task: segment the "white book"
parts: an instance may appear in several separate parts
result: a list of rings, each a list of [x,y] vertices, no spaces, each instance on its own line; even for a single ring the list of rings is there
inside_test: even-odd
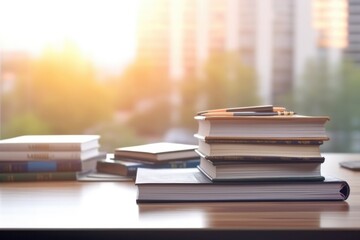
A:
[[[0,161],[27,161],[31,160],[34,161],[34,160],[38,161],[57,160],[85,160],[96,156],[100,153],[99,152],[98,148],[94,148],[89,150],[83,151],[38,151],[34,152],[20,151],[1,151],[0,154]]]
[[[16,137],[0,140],[0,151],[82,151],[90,149],[99,147],[99,135],[24,135]]]
[[[164,162],[179,159],[194,159],[199,158],[197,154],[194,150],[198,147],[197,145],[176,143],[168,142],[158,142],[154,143],[124,147],[114,149],[114,155],[115,159],[129,158],[134,159],[151,162]]]
[[[236,116],[232,117],[224,116],[194,116],[198,123],[198,130],[197,135],[206,140],[221,139],[256,139],[261,140],[265,139],[274,140],[320,140],[325,141],[329,139],[326,132],[325,125],[330,118],[326,116],[312,116],[295,115],[291,116]]]
[[[199,144],[198,150],[204,154],[212,157],[233,156],[254,156],[261,157],[259,156],[274,157],[300,157],[317,158],[321,157],[320,144],[288,144],[284,143],[274,144],[262,144],[247,142],[249,143],[237,143],[235,140],[233,143],[229,142],[216,142],[208,143],[202,140],[198,140],[198,146]]]

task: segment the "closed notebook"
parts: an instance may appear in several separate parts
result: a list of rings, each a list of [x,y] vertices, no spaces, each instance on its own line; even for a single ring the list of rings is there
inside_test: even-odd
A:
[[[324,181],[284,182],[212,182],[196,168],[184,169],[149,169],[139,168],[137,174],[135,183],[138,189],[137,202],[155,202],[212,201],[339,201],[346,200],[350,193],[350,188],[347,182],[343,180],[330,177],[326,177]]]
[[[114,154],[115,159],[127,158],[131,158],[136,160],[140,160],[153,162],[162,161],[167,161],[177,159],[186,159],[197,158],[198,156],[194,151],[197,147],[197,145],[185,144],[166,142],[159,142],[157,143],[152,143],[148,144],[117,148],[115,149]]]

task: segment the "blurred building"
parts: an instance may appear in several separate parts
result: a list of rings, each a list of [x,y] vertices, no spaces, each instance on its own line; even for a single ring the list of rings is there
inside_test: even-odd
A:
[[[138,30],[138,43],[137,56],[143,58],[148,58],[157,63],[158,67],[174,79],[179,79],[188,74],[199,73],[202,64],[212,52],[230,50],[237,51],[242,57],[244,62],[254,67],[257,72],[259,84],[259,92],[264,103],[275,102],[298,84],[308,60],[323,55],[337,62],[341,57],[341,50],[347,46],[348,40],[347,0],[213,0],[141,0]],[[356,53],[360,53],[360,35],[355,26],[358,17],[356,13],[360,12],[360,0],[349,0],[351,5],[349,23],[350,44],[345,53],[360,61],[360,54],[356,57]]]
[[[348,45],[344,52],[346,57],[354,61],[358,64],[360,64],[360,0],[348,0],[348,35],[349,33],[348,40]]]
[[[200,68],[210,54],[223,51],[235,51],[239,53],[245,64],[255,67],[258,77],[258,91],[263,103],[277,103],[295,86],[300,83],[302,74],[308,61],[321,55],[335,62],[341,59],[342,50],[348,45],[348,28],[347,0],[140,0],[140,9],[138,31],[138,41],[137,58],[150,59],[162,71],[168,74],[172,79],[176,80],[190,74],[201,74]],[[358,17],[354,15],[349,21],[350,43],[347,52],[350,55],[357,51],[355,47],[360,46],[360,42],[352,32],[356,32],[350,23]],[[360,9],[360,0],[348,0],[359,8],[349,11],[355,13]]]

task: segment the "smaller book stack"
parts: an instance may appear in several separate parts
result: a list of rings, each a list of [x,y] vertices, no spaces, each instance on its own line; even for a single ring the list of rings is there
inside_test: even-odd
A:
[[[330,119],[326,116],[309,116],[299,115],[284,108],[268,105],[264,106],[252,106],[240,108],[219,109],[200,112],[194,117],[198,123],[198,132],[194,135],[198,140],[198,147],[196,151],[200,157],[200,163],[197,169],[186,171],[153,171],[141,169],[138,173],[136,181],[139,191],[138,202],[145,201],[241,201],[292,200],[345,200],[349,194],[349,186],[345,181],[324,176],[321,173],[321,166],[325,159],[321,155],[320,147],[323,142],[329,140],[325,128],[325,123]],[[173,174],[174,179],[167,179]],[[176,194],[176,190],[182,194]]]
[[[87,173],[96,169],[96,162],[106,157],[104,153],[99,152],[99,140],[100,136],[96,135],[26,135],[22,136],[0,140],[0,182],[35,181],[54,181],[77,180],[78,175]]]
[[[306,116],[295,114],[282,107],[262,106],[220,110],[211,110],[199,113],[195,118],[199,125],[198,133],[194,135],[198,140],[199,147],[197,151],[201,158],[199,169],[213,181],[241,180],[246,181],[321,181],[325,179],[321,174],[321,165],[324,161],[320,151],[320,145],[328,139],[325,129],[325,125],[329,118],[325,116]]]
[[[159,142],[155,143],[116,148],[113,154],[107,154],[107,159],[97,162],[97,172],[112,174],[135,178],[138,168],[193,168],[199,165],[199,157],[195,151],[197,145],[186,144],[166,142]]]

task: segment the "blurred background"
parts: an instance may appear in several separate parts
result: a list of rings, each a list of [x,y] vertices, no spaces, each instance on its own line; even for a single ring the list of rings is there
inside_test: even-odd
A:
[[[267,104],[282,106],[301,114],[330,116],[330,121],[326,126],[331,140],[322,146],[324,152],[360,152],[360,20],[360,0],[122,0],[0,0],[0,139],[27,134],[100,134],[103,149],[112,152],[114,148],[157,141],[196,143],[193,135],[197,130],[197,123],[193,118],[197,111],[214,108]]]

